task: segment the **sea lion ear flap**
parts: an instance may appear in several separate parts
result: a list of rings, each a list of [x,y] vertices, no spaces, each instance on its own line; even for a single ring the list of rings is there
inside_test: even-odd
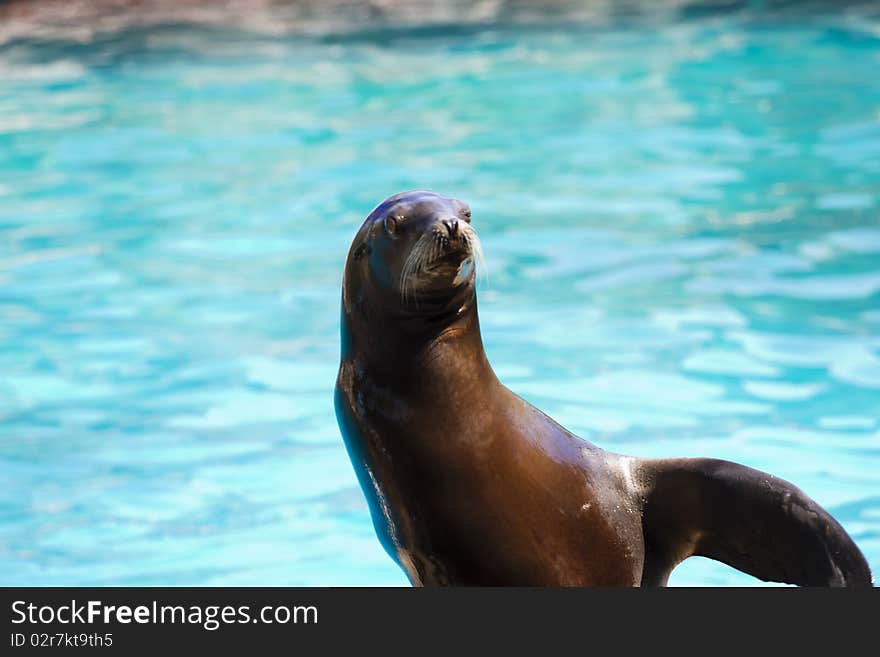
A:
[[[363,242],[354,249],[353,256],[354,260],[358,260],[365,255],[369,255],[371,251],[371,248],[367,242]]]

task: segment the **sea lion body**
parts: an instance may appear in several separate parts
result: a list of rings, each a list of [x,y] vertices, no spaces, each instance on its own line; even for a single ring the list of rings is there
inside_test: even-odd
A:
[[[430,347],[420,368],[425,384],[402,377],[397,381],[403,390],[420,389],[419,395],[405,395],[375,379],[342,376],[340,408],[345,408],[347,433],[366,437],[367,485],[380,535],[386,536],[386,547],[405,569],[414,584],[517,584],[634,585],[640,582],[643,562],[640,521],[616,457],[578,438],[502,386],[494,377],[449,366],[461,348],[454,333]],[[350,398],[360,405],[357,419],[348,409]],[[352,395],[354,389],[378,392]],[[389,397],[406,402],[389,404]],[[380,493],[372,482],[382,482]],[[438,407],[436,399],[447,400]]]
[[[849,536],[827,513],[791,484],[737,464],[709,459],[641,459],[609,453],[576,436],[505,387],[495,375],[485,355],[479,327],[472,259],[479,247],[465,203],[429,192],[411,192],[390,197],[370,214],[355,239],[347,261],[343,287],[342,356],[335,396],[337,415],[351,460],[368,500],[379,540],[416,585],[636,586],[664,584],[673,567],[692,554],[710,556],[763,578],[814,584],[870,584],[870,570]]]

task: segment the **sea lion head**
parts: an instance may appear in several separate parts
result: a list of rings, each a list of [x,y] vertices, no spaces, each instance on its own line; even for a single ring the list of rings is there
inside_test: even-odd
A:
[[[346,266],[343,301],[346,310],[351,310],[351,304],[368,304],[373,313],[386,309],[395,315],[440,315],[459,312],[474,295],[475,275],[475,259],[481,259],[480,241],[471,225],[471,211],[464,202],[429,191],[410,191],[393,195],[381,203],[370,213],[353,241]]]

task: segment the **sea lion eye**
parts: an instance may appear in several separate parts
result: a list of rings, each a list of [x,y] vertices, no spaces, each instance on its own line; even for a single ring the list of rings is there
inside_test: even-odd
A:
[[[468,223],[472,222],[471,221],[471,211],[470,209],[465,209],[462,213],[465,221]]]
[[[393,217],[388,216],[384,220],[384,227],[386,231],[389,235],[394,235],[397,229],[397,220]]]

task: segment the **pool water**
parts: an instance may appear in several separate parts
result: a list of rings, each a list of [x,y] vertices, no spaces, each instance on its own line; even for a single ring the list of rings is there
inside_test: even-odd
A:
[[[395,191],[426,187],[469,202],[489,268],[479,293],[486,352],[503,382],[576,433],[612,451],[644,456],[708,456],[730,459],[774,473],[798,485],[836,515],[880,573],[880,18],[851,11],[794,18],[711,12],[660,22],[490,24],[301,35],[225,25],[137,27],[90,37],[15,37],[0,46],[0,507],[0,584],[14,585],[403,585],[407,579],[381,549],[336,426],[331,396],[339,357],[339,297],[344,256],[357,227],[375,204]],[[672,585],[751,585],[759,582],[718,563],[693,558],[673,573]]]

